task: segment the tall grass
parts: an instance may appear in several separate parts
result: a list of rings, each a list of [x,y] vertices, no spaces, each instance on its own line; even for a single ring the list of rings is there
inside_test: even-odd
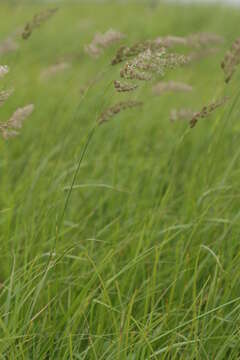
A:
[[[19,104],[34,103],[35,111],[19,136],[6,142],[1,141],[0,176],[0,244],[1,248],[0,279],[0,359],[238,359],[240,355],[239,332],[240,293],[239,288],[239,137],[239,68],[226,86],[220,64],[226,51],[238,36],[236,32],[240,16],[239,11],[217,7],[181,7],[162,5],[153,8],[143,4],[72,5],[65,3],[54,16],[25,41],[18,37],[19,49],[1,56],[0,63],[9,65],[11,71],[1,81],[1,87],[10,88],[14,85],[15,91],[1,109],[1,120],[9,119]],[[132,92],[117,92],[113,80],[119,81],[120,64],[112,67],[111,62],[119,47],[118,43],[108,48],[95,60],[84,53],[84,46],[92,41],[96,32],[104,33],[111,27],[128,36],[124,40],[129,46],[137,42],[172,35],[183,37],[197,32],[216,33],[226,39],[217,52],[166,74],[164,82],[176,81],[192,85],[193,91],[153,95],[152,88],[156,82],[140,85]],[[2,41],[43,9],[43,5],[25,4],[0,4],[0,32]],[[190,129],[188,121],[169,122],[171,109],[189,108],[195,111],[227,94],[230,101],[197,123],[195,129]],[[123,111],[103,126],[95,126],[97,119],[116,103],[129,101],[144,101],[144,107]],[[72,64],[66,70],[42,77],[42,70],[65,61]],[[94,136],[89,144],[89,135],[94,127]]]

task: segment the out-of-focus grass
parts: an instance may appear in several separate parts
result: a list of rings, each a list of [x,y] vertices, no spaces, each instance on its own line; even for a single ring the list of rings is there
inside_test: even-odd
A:
[[[240,215],[239,210],[239,70],[229,86],[225,87],[220,62],[225,51],[236,37],[240,16],[239,11],[217,7],[181,7],[162,5],[153,8],[145,4],[73,4],[66,2],[52,19],[34,32],[27,41],[20,40],[20,50],[0,58],[0,63],[10,65],[11,73],[0,82],[2,87],[15,86],[15,93],[1,109],[0,118],[5,121],[16,107],[34,102],[36,108],[33,116],[25,124],[20,136],[7,142],[1,141],[0,174],[0,244],[1,248],[0,277],[2,286],[0,294],[0,354],[3,359],[238,359],[240,355],[239,332],[240,285],[239,252]],[[119,77],[119,67],[111,67],[110,61],[119,45],[109,48],[98,60],[93,60],[83,52],[84,45],[90,42],[96,31],[105,31],[112,27],[127,34],[126,43],[167,35],[184,35],[197,32],[214,32],[224,36],[226,40],[218,53],[182,69],[169,73],[165,79],[177,79],[191,83],[195,90],[190,94],[167,94],[160,97],[153,96],[150,84],[142,86],[131,97],[144,100],[144,107],[123,113],[104,126],[97,129],[82,164],[61,229],[55,228],[62,213],[66,196],[64,188],[70,185],[79,157],[88,134],[98,114],[113,102],[129,98],[129,94],[116,94],[110,82]],[[170,108],[189,107],[198,110],[206,103],[228,93],[232,97],[228,105],[197,125],[196,129],[189,131],[187,122],[169,123]],[[0,6],[0,38],[4,39],[47,5],[9,2]],[[63,59],[71,59],[71,68],[47,80],[40,79],[41,70]],[[98,81],[83,96],[80,90],[97,77]]]

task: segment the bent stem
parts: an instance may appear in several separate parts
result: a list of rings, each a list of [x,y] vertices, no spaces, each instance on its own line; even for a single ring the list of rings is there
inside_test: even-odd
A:
[[[55,247],[55,251],[56,249],[57,241],[59,233],[61,229],[65,214],[68,207],[73,188],[74,188],[75,183],[84,157],[85,156],[89,145],[92,139],[94,134],[97,127],[97,124],[95,124],[93,128],[90,131],[88,135],[85,143],[83,147],[81,155],[78,162],[76,170],[75,170],[71,185],[67,194],[63,210],[62,214],[56,228]]]

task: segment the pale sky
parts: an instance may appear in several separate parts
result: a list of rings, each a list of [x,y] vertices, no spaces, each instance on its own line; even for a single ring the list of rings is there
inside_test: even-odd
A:
[[[206,3],[210,2],[221,3],[230,4],[228,5],[233,4],[237,4],[235,5],[239,4],[240,6],[240,0],[177,0],[173,1],[176,3],[177,2],[184,2],[201,3]]]
[[[219,4],[223,3],[228,4],[240,5],[240,0],[170,0],[168,1],[172,1],[176,3],[186,2],[193,3],[215,3]]]

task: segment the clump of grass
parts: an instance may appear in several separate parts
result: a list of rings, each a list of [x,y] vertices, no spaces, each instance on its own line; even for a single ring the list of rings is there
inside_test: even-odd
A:
[[[140,101],[136,101],[130,100],[128,101],[120,102],[108,108],[103,112],[102,113],[96,122],[100,125],[108,121],[116,115],[124,110],[129,109],[141,106],[143,103]]]
[[[104,49],[121,40],[126,36],[120,32],[113,29],[109,29],[109,30],[102,34],[100,33],[96,33],[91,43],[85,46],[85,52],[89,55],[94,58],[98,58],[103,52],[103,48]]]
[[[0,124],[0,131],[3,138],[6,139],[17,136],[19,133],[17,130],[21,129],[23,123],[25,119],[31,115],[34,109],[34,105],[30,104],[22,108],[18,108],[13,114],[8,121],[1,123]]]
[[[237,67],[240,63],[240,38],[238,38],[233,44],[231,48],[226,54],[223,61],[222,60],[221,66],[224,72],[225,78],[225,82],[228,83],[229,83],[232,77],[235,72]]]
[[[26,24],[22,33],[22,38],[26,40],[27,39],[30,37],[34,29],[38,28],[39,27],[51,17],[55,14],[58,9],[59,8],[51,8],[53,9],[48,9],[41,12],[35,15],[34,16],[32,20]]]
[[[152,90],[155,95],[161,95],[166,92],[192,92],[193,88],[189,85],[185,83],[172,81],[168,81],[170,82],[159,82],[152,87]]]

